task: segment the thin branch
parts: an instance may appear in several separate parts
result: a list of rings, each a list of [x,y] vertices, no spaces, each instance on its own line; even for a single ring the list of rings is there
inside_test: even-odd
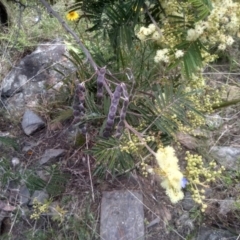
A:
[[[77,35],[67,24],[58,13],[54,11],[50,5],[44,0],[40,0],[41,3],[46,7],[47,11],[59,21],[62,25],[65,30],[72,35],[83,51],[89,62],[96,72],[98,71],[98,67],[87,48],[85,46]]]
[[[92,179],[91,170],[89,155],[88,153],[87,155],[87,160],[89,175],[91,187],[92,197],[93,202],[95,201],[94,192]],[[88,144],[89,138],[88,140],[88,135],[86,132],[86,148],[88,151]]]
[[[144,9],[147,13],[151,20],[155,26],[160,36],[164,35],[162,33],[162,32],[158,26],[157,22],[155,20],[150,13],[147,6],[146,5],[145,3],[144,5]]]

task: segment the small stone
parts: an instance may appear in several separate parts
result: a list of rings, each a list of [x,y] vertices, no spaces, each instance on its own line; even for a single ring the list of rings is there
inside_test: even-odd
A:
[[[27,109],[24,114],[23,116],[22,123],[21,122],[23,130],[26,135],[30,135],[32,134],[37,130],[44,127],[45,125],[44,121],[36,114],[32,111],[28,109]]]
[[[215,146],[211,148],[211,153],[216,161],[222,166],[224,166],[226,170],[238,171],[238,162],[240,158],[240,148],[235,147],[219,146]]]
[[[199,232],[197,240],[212,240],[229,239],[236,239],[233,234],[226,230],[216,229],[213,228],[201,227]]]
[[[39,144],[38,142],[26,142],[26,144],[25,142],[22,150],[23,152],[27,152],[31,150]]]
[[[33,196],[32,194],[31,200],[29,204],[31,207],[33,204],[35,198],[37,201],[38,202],[42,204],[43,204],[47,201],[49,197],[48,193],[44,192],[46,191],[41,191],[38,190],[34,191]]]
[[[226,200],[221,200],[219,203],[220,205],[219,209],[220,207],[219,213],[223,215],[225,215],[230,212],[238,209],[237,208],[237,207],[240,203],[240,201],[236,201],[232,199],[224,199]]]
[[[223,123],[224,122],[222,117],[217,114],[213,114],[215,115],[207,116],[206,117],[206,123],[210,129],[211,130],[215,130],[221,127]]]
[[[194,200],[192,198],[191,194],[188,192],[187,191],[184,197],[184,198],[181,203],[182,203],[182,206],[184,210],[188,211],[192,209],[192,208],[196,206],[196,204]]]
[[[19,192],[19,197],[20,195],[19,200],[20,204],[23,205],[28,204],[28,203],[30,199],[30,193],[28,189],[25,185],[24,185],[20,187]]]
[[[39,161],[40,165],[42,165],[48,163],[48,164],[53,162],[54,161],[58,158],[62,156],[65,152],[65,150],[63,149],[47,149],[44,153],[42,157],[41,158],[40,163]]]

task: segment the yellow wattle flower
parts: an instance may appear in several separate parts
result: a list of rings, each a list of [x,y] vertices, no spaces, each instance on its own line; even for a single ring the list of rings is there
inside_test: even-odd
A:
[[[162,177],[163,179],[161,185],[165,190],[166,188],[166,193],[169,197],[172,203],[176,203],[180,200],[183,199],[184,195],[182,191],[182,187],[181,185],[183,177],[183,175],[180,170],[177,157],[176,157],[174,149],[170,146],[167,146],[167,147],[159,149],[156,154],[156,159],[162,173],[163,172],[164,173]]]
[[[71,21],[75,21],[78,20],[79,16],[79,14],[75,11],[70,11],[72,12],[68,12],[66,15],[67,20]]]

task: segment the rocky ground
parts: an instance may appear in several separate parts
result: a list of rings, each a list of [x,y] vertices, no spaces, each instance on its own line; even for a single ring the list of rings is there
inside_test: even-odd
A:
[[[87,154],[85,142],[72,126],[71,109],[65,107],[67,118],[63,121],[50,121],[49,116],[59,107],[57,103],[59,94],[62,90],[62,75],[55,71],[56,68],[67,75],[75,71],[74,67],[63,54],[67,52],[65,46],[59,39],[51,42],[42,44],[33,52],[20,60],[18,64],[6,76],[1,85],[1,100],[0,137],[7,137],[10,142],[0,143],[1,157],[0,169],[1,179],[1,197],[0,206],[1,234],[9,233],[12,239],[34,239],[41,234],[47,237],[42,239],[56,239],[51,231],[59,232],[58,239],[101,239],[100,232],[100,207],[103,191],[137,191],[142,197],[141,204],[144,210],[145,239],[152,240],[162,239],[166,240],[187,239],[209,240],[226,239],[238,239],[240,235],[240,204],[239,200],[240,188],[240,110],[239,106],[230,107],[209,117],[208,128],[204,142],[210,146],[208,154],[212,154],[217,162],[226,168],[224,176],[211,186],[206,193],[206,200],[208,207],[205,213],[200,212],[197,205],[192,199],[190,194],[186,189],[184,200],[173,206],[158,181],[151,177],[146,178],[136,169],[129,173],[113,179],[109,174],[103,181],[93,176],[91,171],[95,166],[95,159]],[[34,198],[43,204],[50,201],[49,210],[41,215],[38,220],[31,218],[34,211]],[[232,99],[239,98],[239,82],[235,90],[229,89],[229,95]],[[95,132],[89,133],[88,148],[94,143]],[[224,73],[219,80],[224,81]],[[78,227],[73,227],[73,219]],[[13,207],[8,209],[7,202]],[[178,154],[181,160],[181,150]]]

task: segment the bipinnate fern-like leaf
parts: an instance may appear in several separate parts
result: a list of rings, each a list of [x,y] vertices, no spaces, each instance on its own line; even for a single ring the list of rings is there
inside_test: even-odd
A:
[[[24,175],[25,180],[24,180],[28,189],[33,192],[33,191],[38,190],[46,190],[50,196],[51,195],[53,197],[59,195],[64,189],[65,184],[68,178],[67,174],[61,172],[59,168],[54,165],[49,168],[45,168],[45,172],[48,177],[48,180],[46,181],[42,179],[32,171],[30,170],[26,171],[25,176]]]
[[[119,140],[115,138],[111,138],[107,139],[99,138],[96,143],[90,151],[93,155],[97,162],[97,165],[95,169],[94,174],[99,176],[103,176],[105,175],[107,170],[108,170],[113,174],[117,173],[120,174],[129,169],[133,168],[134,164],[134,160],[131,155],[125,152],[122,152],[120,148],[120,142]]]
[[[146,121],[147,129],[155,129],[169,136],[173,136],[176,132],[178,128],[178,125],[175,119],[176,119],[185,125],[190,125],[190,122],[186,115],[187,111],[193,111],[201,116],[201,113],[196,110],[192,102],[188,100],[188,93],[184,93],[181,88],[177,89],[173,88],[172,84],[167,85],[163,88],[158,87],[154,94],[154,101],[149,99],[145,99],[139,103],[140,107],[139,106],[138,110],[142,115],[143,119]],[[194,92],[190,94],[195,94]]]
[[[139,15],[144,5],[144,0],[118,1],[119,0],[76,0],[74,5],[69,10],[77,10],[81,9],[84,13],[82,17],[85,17],[92,22],[93,25],[87,31],[94,31],[99,30],[103,32],[105,36],[108,36],[112,46],[117,53],[120,49],[119,46],[123,43],[130,47],[132,46],[132,40],[134,36],[134,28],[139,20]]]
[[[199,21],[205,19],[209,14],[212,9],[212,5],[210,0],[189,0],[189,1],[195,9],[196,15],[195,14],[196,21]]]
[[[189,79],[201,66],[202,68],[202,60],[201,50],[202,46],[199,40],[197,40],[192,42],[186,41],[184,41],[180,44],[175,47],[178,49],[180,49],[184,51],[183,61],[182,62],[185,73],[185,74]]]

